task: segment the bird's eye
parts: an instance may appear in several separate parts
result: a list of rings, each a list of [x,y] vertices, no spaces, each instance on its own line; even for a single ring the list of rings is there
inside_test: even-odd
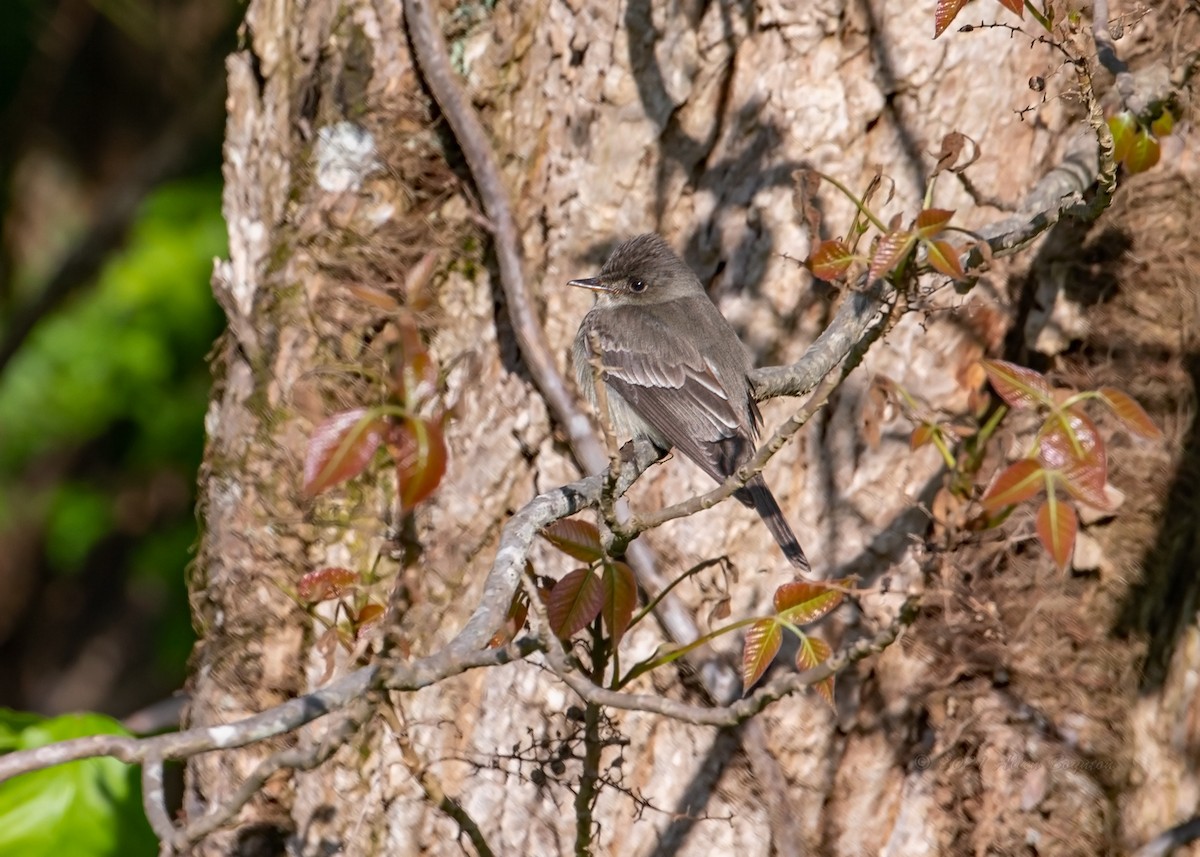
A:
[[[639,293],[645,291],[646,286],[643,280],[634,280],[630,282],[630,289],[632,292]]]

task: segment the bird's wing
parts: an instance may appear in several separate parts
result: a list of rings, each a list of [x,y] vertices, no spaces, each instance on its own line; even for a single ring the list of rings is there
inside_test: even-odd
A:
[[[694,461],[718,482],[733,472],[752,451],[757,425],[745,391],[728,391],[715,362],[701,353],[692,341],[645,313],[634,319],[615,312],[611,318],[595,325],[605,382],[682,454]],[[615,328],[623,322],[640,325],[641,336],[619,335]],[[647,345],[653,340],[653,352]]]

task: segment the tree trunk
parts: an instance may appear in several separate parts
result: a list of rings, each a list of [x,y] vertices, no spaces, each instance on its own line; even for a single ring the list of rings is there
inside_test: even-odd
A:
[[[332,565],[370,574],[370,596],[393,607],[400,650],[419,656],[446,642],[471,612],[506,518],[540,492],[580,475],[521,361],[468,171],[414,64],[399,0],[250,0],[244,49],[230,58],[225,176],[231,259],[218,264],[213,286],[231,321],[217,354],[202,485],[205,532],[190,587],[201,640],[192,663],[190,724],[229,722],[316,687],[352,663],[319,643],[325,628],[292,597],[301,574]],[[1163,784],[1134,762],[1135,745],[1164,755],[1182,750],[1160,719],[1183,723],[1164,697],[1137,701],[1136,646],[1113,638],[1090,602],[1100,595],[1112,616],[1123,590],[1108,577],[1060,577],[1035,550],[1009,579],[996,574],[1003,552],[995,540],[949,552],[923,550],[943,465],[931,446],[911,453],[902,415],[872,403],[871,380],[881,374],[948,413],[966,411],[979,356],[999,353],[1031,280],[998,266],[966,298],[924,295],[797,440],[773,459],[764,474],[822,576],[860,575],[872,592],[836,615],[826,634],[844,643],[885,624],[906,592],[928,585],[926,612],[906,640],[839,678],[836,715],[814,694],[786,699],[738,730],[701,729],[647,713],[610,712],[596,728],[629,741],[602,754],[596,853],[637,854],[1116,853],[1179,820],[1174,810],[1139,810]],[[561,370],[589,297],[564,282],[593,274],[616,239],[656,230],[684,255],[762,365],[794,362],[828,321],[839,296],[800,267],[811,241],[793,201],[796,171],[810,165],[860,190],[880,165],[889,182],[873,202],[886,216],[918,209],[943,134],[957,129],[982,147],[970,178],[986,193],[1016,202],[1077,129],[1063,99],[1041,100],[1025,83],[1044,74],[1058,94],[1075,84],[1051,50],[997,28],[931,38],[929,14],[906,3],[595,3],[542,1],[443,7],[436,12],[464,85],[492,137],[523,240],[524,268]],[[466,674],[395,700],[406,734],[376,717],[321,766],[274,775],[233,824],[198,844],[197,854],[463,854],[460,826],[430,796],[439,788],[458,801],[499,855],[572,853],[580,730],[571,693],[545,669],[520,663]],[[456,406],[447,430],[449,469],[437,493],[408,520],[397,514],[393,468],[381,466],[311,501],[301,494],[306,439],[329,413],[377,403],[395,339],[388,312],[363,286],[392,293],[419,315]],[[644,536],[668,577],[712,556],[729,556],[734,617],[755,614],[791,573],[754,514],[727,503]],[[197,757],[188,765],[185,811],[194,817],[229,796],[270,751],[321,742],[328,717],[282,743]],[[646,474],[631,493],[633,507],[650,510],[710,488],[705,476],[678,457]],[[1000,218],[943,173],[935,202],[969,227]],[[704,624],[722,578],[707,571],[678,589]],[[853,209],[843,196],[822,190],[823,238],[845,232]],[[667,669],[640,689],[699,701],[691,685]],[[661,631],[643,622],[625,645],[643,657],[663,641]],[[537,572],[557,578],[572,565],[548,548],[534,556]],[[1167,687],[1200,658],[1193,644],[1167,672]],[[768,429],[795,408],[777,399],[763,406]],[[1197,794],[1195,773],[1173,773],[1176,796]],[[736,664],[740,643],[729,638],[716,651]]]

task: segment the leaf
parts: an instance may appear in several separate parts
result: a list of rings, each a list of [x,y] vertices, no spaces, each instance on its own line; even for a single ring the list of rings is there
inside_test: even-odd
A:
[[[933,442],[934,438],[939,432],[938,427],[928,423],[922,423],[915,428],[910,439],[910,449],[914,451],[928,444]]]
[[[600,612],[604,598],[604,590],[600,578],[589,568],[581,568],[569,572],[556,582],[550,593],[547,606],[551,627],[557,636],[565,640],[592,622]]]
[[[1157,139],[1147,131],[1141,130],[1135,136],[1123,160],[1125,166],[1131,174],[1147,171],[1157,164],[1161,155],[1160,145]]]
[[[417,324],[410,314],[406,313],[397,318],[398,340],[393,359],[392,372],[393,391],[409,411],[417,412],[423,403],[433,397],[437,391],[438,370],[436,363],[425,348]]]
[[[135,855],[159,853],[141,807],[138,769],[112,758],[90,758],[29,772],[0,783],[0,854],[27,857],[39,855],[61,855],[65,857],[87,857],[91,855]],[[61,741],[93,735],[131,735],[119,722],[103,715],[89,713],[65,715],[48,719],[0,709],[0,738],[3,750],[28,750]]]
[[[1018,409],[1033,407],[1038,405],[1053,406],[1052,392],[1048,381],[1042,373],[1005,361],[986,359],[979,361],[997,393],[1009,405]]]
[[[980,501],[987,512],[993,514],[1009,506],[1015,505],[1036,496],[1045,485],[1045,476],[1041,462],[1036,459],[1026,458],[1015,462],[1003,471]]]
[[[946,227],[954,215],[955,210],[937,209],[929,208],[919,212],[916,219],[916,230],[918,239],[932,239]]]
[[[942,34],[953,21],[959,12],[966,4],[967,0],[938,0],[935,10],[935,39]]]
[[[1152,122],[1150,127],[1151,133],[1160,138],[1171,134],[1174,127],[1175,119],[1170,109],[1164,108],[1161,114]]]
[[[793,624],[802,625],[816,621],[836,608],[844,599],[844,593],[838,589],[834,589],[824,584],[805,581],[797,581],[780,585],[774,593],[774,606],[780,617]],[[841,586],[849,585],[853,580],[846,579],[833,582]]]
[[[1024,4],[1023,0],[998,0],[1001,5],[1013,12],[1019,17],[1023,19],[1024,11]]]
[[[1105,489],[1107,478],[1106,452],[1096,425],[1081,411],[1072,408],[1052,418],[1051,428],[1043,432],[1039,440],[1039,458],[1045,470],[1055,472],[1074,497],[1104,510],[1110,506]]]
[[[591,563],[603,558],[603,551],[597,527],[589,522],[576,519],[562,519],[547,525],[541,532],[542,537],[568,556],[582,561]]]
[[[801,638],[796,658],[796,668],[802,672],[814,668],[829,659],[832,654],[831,647],[821,638],[806,635]],[[834,675],[813,684],[813,688],[830,707],[834,707]]]
[[[330,487],[360,474],[372,458],[383,439],[386,426],[382,418],[370,416],[369,409],[357,408],[332,415],[314,429],[309,439],[305,457],[303,490],[306,496],[314,497]]]
[[[912,232],[896,230],[889,232],[881,237],[871,260],[868,273],[868,281],[872,282],[893,272],[910,251],[915,241],[915,237]]]
[[[527,618],[530,604],[527,593],[523,590],[518,590],[514,595],[509,608],[505,622],[501,629],[495,633],[487,645],[487,648],[499,648],[505,646],[514,639],[524,626]]]
[[[361,577],[358,573],[343,567],[325,567],[302,576],[298,584],[298,596],[303,601],[314,603],[340,597],[345,588],[357,583]]]
[[[836,281],[842,278],[857,258],[842,239],[830,239],[821,242],[810,254],[805,264],[817,278],[828,281]]]
[[[1108,118],[1107,123],[1114,142],[1113,158],[1116,163],[1123,162],[1131,147],[1137,130],[1137,123],[1133,114],[1128,110]]]
[[[603,592],[602,618],[615,646],[619,643],[627,629],[637,603],[638,594],[635,574],[628,564],[620,561],[604,563],[602,578]]]
[[[743,694],[747,693],[762,676],[778,652],[782,641],[782,633],[778,623],[773,617],[755,622],[746,633],[743,655]]]
[[[386,611],[384,606],[373,602],[369,602],[362,607],[355,619],[356,633],[356,637],[361,637],[365,631],[369,631],[373,626],[378,624],[384,616]]]
[[[397,468],[401,510],[408,512],[435,491],[445,473],[448,459],[442,428],[444,416],[431,419],[408,417],[391,423],[388,432],[389,449]]]
[[[966,274],[960,262],[958,249],[945,240],[935,240],[926,243],[927,260],[930,266],[940,273],[953,279],[959,281],[966,279]]]
[[[1071,558],[1078,527],[1077,515],[1069,504],[1062,502],[1051,490],[1047,499],[1039,508],[1036,519],[1036,531],[1041,541],[1061,571],[1067,568]]]
[[[1162,439],[1162,432],[1152,420],[1147,413],[1134,398],[1118,388],[1108,387],[1102,387],[1097,391],[1101,399],[1108,405],[1127,428],[1144,438],[1153,440]]]

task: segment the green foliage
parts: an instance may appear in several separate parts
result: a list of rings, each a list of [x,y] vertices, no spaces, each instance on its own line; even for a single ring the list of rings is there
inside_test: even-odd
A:
[[[0,854],[40,857],[44,855],[84,857],[107,855],[154,855],[158,844],[143,815],[136,769],[110,758],[96,758],[69,763],[19,776],[0,785]],[[0,752],[28,749],[64,740],[96,734],[126,734],[119,723],[99,714],[75,714],[46,720],[31,714],[0,709]]]

